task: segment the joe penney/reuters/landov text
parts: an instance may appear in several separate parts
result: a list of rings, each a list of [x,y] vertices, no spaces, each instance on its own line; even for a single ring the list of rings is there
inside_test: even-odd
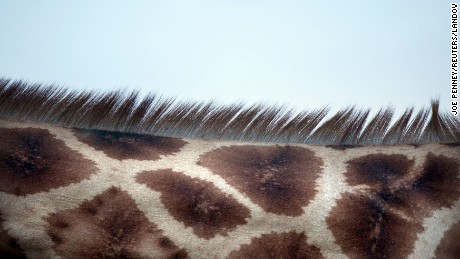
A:
[[[458,83],[457,85],[458,79],[458,51],[457,53],[458,45],[458,5],[455,3],[451,3],[451,90],[451,112],[454,116],[458,115]]]

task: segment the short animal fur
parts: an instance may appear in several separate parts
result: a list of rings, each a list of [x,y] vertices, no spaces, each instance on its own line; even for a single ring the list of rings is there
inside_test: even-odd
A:
[[[295,113],[282,107],[254,105],[249,108],[240,103],[226,106],[215,103],[186,103],[150,95],[138,102],[136,93],[125,95],[120,92],[79,92],[57,87],[0,79],[0,257],[35,258],[433,258],[458,258],[460,251],[460,120],[439,110],[439,101],[432,101],[430,109],[423,109],[415,113],[410,108],[392,123],[393,109],[382,109],[370,119],[369,112],[350,107],[326,119],[328,109]]]

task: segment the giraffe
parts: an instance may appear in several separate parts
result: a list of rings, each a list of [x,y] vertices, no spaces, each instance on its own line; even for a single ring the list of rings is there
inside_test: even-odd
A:
[[[340,111],[326,121],[326,109],[295,115],[275,107],[254,106],[247,108],[238,105],[222,107],[211,104],[182,103],[176,106],[171,99],[154,102],[154,96],[148,96],[137,105],[135,94],[122,97],[120,93],[74,92],[54,86],[31,85],[24,82],[0,79],[0,257],[21,258],[337,258],[458,258],[460,254],[460,129],[458,120],[440,112],[437,101],[432,102],[431,115],[426,108],[413,117],[411,108],[391,125],[391,109],[383,109],[365,124],[369,112],[351,108]]]

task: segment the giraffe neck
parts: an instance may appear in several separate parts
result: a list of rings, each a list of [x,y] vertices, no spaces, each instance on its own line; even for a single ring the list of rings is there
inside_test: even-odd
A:
[[[132,258],[352,258],[455,258],[460,252],[460,206],[460,146],[455,144],[340,146],[263,144],[263,143],[171,138],[97,130],[72,129],[24,122],[0,121],[0,254],[41,258],[123,257]]]

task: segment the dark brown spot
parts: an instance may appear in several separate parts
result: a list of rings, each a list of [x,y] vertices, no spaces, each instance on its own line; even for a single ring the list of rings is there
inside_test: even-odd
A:
[[[355,194],[345,193],[326,220],[338,243],[349,256],[357,258],[398,258],[407,257],[413,249],[417,234],[423,230],[422,224],[423,218],[430,216],[433,210],[445,207],[451,207],[455,201],[460,198],[460,179],[458,178],[459,166],[456,160],[443,156],[428,154],[421,170],[414,172],[413,162],[402,155],[393,155],[373,154],[354,159],[348,162],[346,175],[347,181],[350,185],[358,185],[363,184],[370,187],[365,191]]]
[[[24,129],[0,129],[0,136],[8,136],[0,138],[0,191],[12,194],[21,195],[31,194],[68,185],[72,183],[77,183],[84,179],[88,179],[91,174],[97,172],[94,162],[83,158],[81,154],[68,148],[62,140],[57,139],[46,130],[33,128],[28,128]]]
[[[231,146],[229,147],[223,147],[205,154],[200,157],[199,164],[208,168],[214,173],[221,175],[225,180],[246,194],[253,201],[269,212],[285,215],[296,216],[303,214],[302,206],[307,206],[316,193],[315,186],[315,182],[321,172],[322,160],[308,149],[300,147],[284,146]]]
[[[230,253],[229,258],[265,258],[269,259],[276,258],[324,258],[317,247],[307,244],[307,239],[304,233],[288,232],[290,233],[276,233],[264,234],[258,238],[253,238],[252,242],[249,244],[242,245],[239,250]]]
[[[172,241],[166,242],[161,230],[157,228],[155,224],[149,221],[144,214],[137,207],[134,200],[125,192],[113,187],[89,201],[85,201],[78,208],[51,214],[45,219],[49,224],[48,233],[53,241],[56,252],[66,258],[142,258],[144,253],[143,248],[152,249],[158,252],[157,256],[163,258],[169,258],[181,255],[177,258],[184,258],[188,256],[184,249],[180,250]],[[87,211],[96,212],[93,214]]]
[[[437,248],[435,252],[436,258],[458,258],[460,255],[460,222],[457,222],[445,233],[443,238],[441,240],[440,244]]]
[[[401,178],[407,175],[408,171],[413,165],[413,161],[407,159],[407,157],[403,155],[370,154],[365,156],[354,159],[348,162],[346,178],[347,176],[347,182],[351,185],[365,184],[374,185],[384,185]]]
[[[98,150],[103,151],[108,156],[112,158],[121,160],[124,159],[151,160],[156,160],[160,158],[160,155],[170,155],[179,151],[187,142],[177,138],[159,137],[155,136],[130,133],[125,133],[101,130],[96,130],[74,129],[75,134],[80,141],[84,142]]]
[[[416,203],[423,202],[430,205],[433,208],[438,209],[444,207],[451,207],[456,200],[460,197],[460,180],[459,176],[460,168],[459,164],[453,159],[442,155],[436,156],[430,153],[426,157],[422,172],[418,178],[412,184],[411,188],[402,193],[402,198],[405,199],[410,200]]]
[[[341,145],[327,145],[325,146],[336,150],[343,150],[341,151],[348,149],[362,147],[361,145],[354,145],[348,144],[345,144]]]
[[[406,258],[412,251],[417,232],[423,229],[421,224],[405,220],[389,211],[378,202],[363,196],[346,193],[333,209],[330,214],[331,216],[326,220],[329,227],[333,233],[337,242],[345,253],[352,258]]]
[[[7,234],[6,230],[3,227],[3,223],[4,221],[0,213],[0,258],[26,258],[26,256],[21,248],[18,244],[16,240]]]
[[[212,238],[218,234],[225,236],[230,231],[238,226],[246,223],[245,219],[249,217],[250,213],[248,209],[229,196],[223,193],[211,183],[190,177],[180,173],[169,170],[161,170],[152,172],[142,172],[137,177],[137,181],[146,185],[154,190],[161,192],[161,200],[165,206],[174,218],[182,222],[187,226],[192,227],[195,234],[201,237],[208,239]]]

